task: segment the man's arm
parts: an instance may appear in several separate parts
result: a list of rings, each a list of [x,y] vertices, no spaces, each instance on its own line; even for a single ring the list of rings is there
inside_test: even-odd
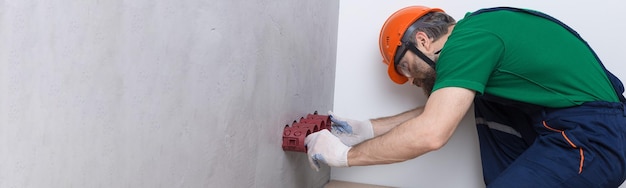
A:
[[[376,119],[372,119],[371,122],[373,127],[374,137],[382,135],[386,133],[393,128],[407,121],[420,115],[423,111],[424,107],[422,106],[402,113],[394,116],[378,118]]]
[[[348,166],[357,166],[394,163],[409,160],[434,150],[441,148],[448,140],[471,105],[475,95],[475,91],[456,87],[450,87],[437,90],[430,96],[424,109],[422,114],[405,122],[394,128],[385,134],[366,141],[353,147],[349,150],[347,158]]]

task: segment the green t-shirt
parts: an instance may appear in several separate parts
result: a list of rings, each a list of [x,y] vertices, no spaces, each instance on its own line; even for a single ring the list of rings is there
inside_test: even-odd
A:
[[[457,23],[443,48],[437,63],[437,78],[433,91],[446,87],[460,87],[474,90],[480,94],[484,93],[513,100],[549,107],[568,107],[578,105],[590,101],[601,101],[618,102],[617,96],[603,69],[587,46],[575,36],[561,26],[547,19],[520,12],[504,11],[493,11],[472,16],[468,15]]]

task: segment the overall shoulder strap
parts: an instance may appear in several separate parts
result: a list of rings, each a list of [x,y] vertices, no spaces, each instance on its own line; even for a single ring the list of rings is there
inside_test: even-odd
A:
[[[605,72],[613,87],[617,95],[621,102],[626,102],[626,98],[622,94],[624,91],[624,87],[622,83],[616,76],[606,69],[600,59],[595,52],[583,38],[574,30],[565,24],[555,18],[543,13],[536,11],[525,9],[510,7],[495,7],[493,8],[488,8],[479,10],[469,15],[472,16],[487,12],[490,12],[503,10],[510,11],[527,13],[536,16],[541,17],[556,23],[560,25],[571,33],[584,43],[590,50]]]

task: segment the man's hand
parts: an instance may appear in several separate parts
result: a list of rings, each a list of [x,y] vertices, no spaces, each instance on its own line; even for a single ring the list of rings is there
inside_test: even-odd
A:
[[[332,127],[332,133],[336,136],[345,144],[349,146],[352,146],[374,137],[374,133],[372,124],[370,120],[364,121],[360,121],[349,119],[341,118],[337,116],[331,111],[329,111],[330,118],[333,123],[331,127]]]
[[[319,171],[320,165],[319,163],[320,161],[325,163],[332,167],[348,167],[347,156],[348,152],[351,147],[344,145],[341,140],[329,132],[329,131],[325,129],[311,134],[305,138],[305,145],[307,146],[308,150],[307,154],[311,167],[317,171]]]

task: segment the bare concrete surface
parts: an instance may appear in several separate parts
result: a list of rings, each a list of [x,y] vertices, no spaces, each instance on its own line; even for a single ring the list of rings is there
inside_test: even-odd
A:
[[[0,187],[151,187],[322,187],[329,180],[329,167],[323,167],[320,172],[311,171],[305,154],[281,151],[282,128],[297,118],[317,110],[321,112],[332,109],[337,35],[338,1],[212,0],[89,0],[73,1],[51,0],[0,0]]]

